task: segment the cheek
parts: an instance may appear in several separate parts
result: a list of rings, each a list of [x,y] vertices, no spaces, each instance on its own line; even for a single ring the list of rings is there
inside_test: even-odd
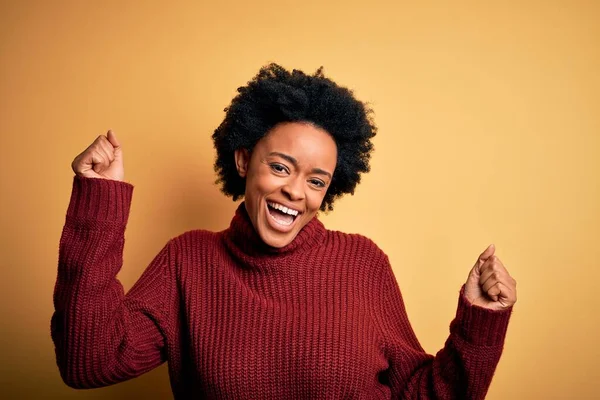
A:
[[[327,191],[315,191],[308,187],[307,192],[307,206],[311,213],[316,213],[320,208],[325,195]]]
[[[281,179],[278,179],[271,174],[267,171],[263,171],[259,170],[256,174],[253,175],[251,180],[249,186],[252,190],[258,194],[268,194],[276,190],[281,183]]]

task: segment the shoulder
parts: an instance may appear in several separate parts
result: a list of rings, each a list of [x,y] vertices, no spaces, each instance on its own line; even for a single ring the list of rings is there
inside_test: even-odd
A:
[[[219,231],[217,232],[204,229],[194,229],[192,230],[186,231],[174,237],[172,240],[177,241],[208,239],[216,238],[223,232]]]
[[[383,249],[378,246],[375,241],[368,237],[357,233],[348,233],[327,229],[326,251],[333,254],[338,254],[337,257],[342,258],[350,265],[360,269],[363,273],[367,275],[369,280],[375,282],[377,288],[383,284],[388,285],[397,285],[397,281],[388,256]]]
[[[197,229],[184,232],[174,237],[170,241],[170,243],[177,253],[186,253],[191,250],[194,251],[201,251],[208,249],[213,249],[217,247],[221,240],[222,232],[217,232],[201,229]]]
[[[332,251],[338,250],[344,253],[361,257],[368,257],[373,263],[383,262],[387,262],[387,256],[383,250],[370,238],[361,234],[355,233],[348,233],[335,230],[326,229],[326,234],[327,232],[325,244]]]
[[[380,304],[384,294],[391,288],[398,285],[388,257],[384,250],[377,245],[375,241],[368,237],[357,233],[348,233],[332,230],[327,230],[326,251],[334,256],[336,260],[342,260],[345,267],[359,274],[361,281],[361,287],[365,288],[366,292],[366,297],[374,304]]]

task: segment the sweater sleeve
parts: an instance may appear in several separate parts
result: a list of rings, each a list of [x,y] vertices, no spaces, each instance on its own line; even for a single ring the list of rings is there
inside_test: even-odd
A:
[[[73,188],[59,247],[58,273],[54,293],[55,311],[51,320],[51,335],[54,342],[57,362],[63,380],[70,386],[76,388],[89,388],[106,386],[135,377],[160,365],[165,359],[166,333],[169,329],[167,306],[174,299],[173,280],[173,262],[170,242],[161,250],[126,296],[121,284],[116,277],[122,265],[123,259],[124,236],[134,186],[124,182],[75,176],[73,183]]]
[[[420,345],[410,324],[400,290],[389,263],[388,257],[384,256],[384,280],[381,299],[381,324],[389,366],[387,373],[393,399],[484,399],[501,355],[512,308],[500,311],[491,310],[473,305],[464,297],[464,284],[460,291],[456,316],[450,325],[450,334],[441,350],[434,356],[427,354]]]

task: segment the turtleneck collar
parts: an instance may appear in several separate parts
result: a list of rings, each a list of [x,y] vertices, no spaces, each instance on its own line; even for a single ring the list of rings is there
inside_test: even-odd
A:
[[[275,248],[264,243],[255,229],[246,210],[245,204],[243,201],[237,209],[231,221],[229,228],[224,231],[224,239],[226,245],[234,257],[243,264],[253,269],[264,270],[277,270],[289,266],[289,259],[293,256],[320,245],[323,243],[326,232],[324,225],[315,217],[308,222],[288,245],[280,248]]]

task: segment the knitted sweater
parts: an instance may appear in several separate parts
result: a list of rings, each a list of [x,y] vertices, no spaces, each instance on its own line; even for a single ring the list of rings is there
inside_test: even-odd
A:
[[[275,250],[262,242],[254,229],[242,203],[226,231],[192,230],[168,241],[127,294],[116,277],[123,262],[124,235],[134,187],[129,183],[76,176],[60,242],[58,270],[51,327],[59,370],[64,381],[74,388],[100,387],[133,378],[167,361],[174,399],[484,399],[502,351],[511,310],[493,311],[471,305],[460,290],[457,312],[444,347],[434,357],[423,350],[410,325],[400,291],[387,257],[371,240],[359,235],[327,230],[317,218],[311,220],[288,246]]]

